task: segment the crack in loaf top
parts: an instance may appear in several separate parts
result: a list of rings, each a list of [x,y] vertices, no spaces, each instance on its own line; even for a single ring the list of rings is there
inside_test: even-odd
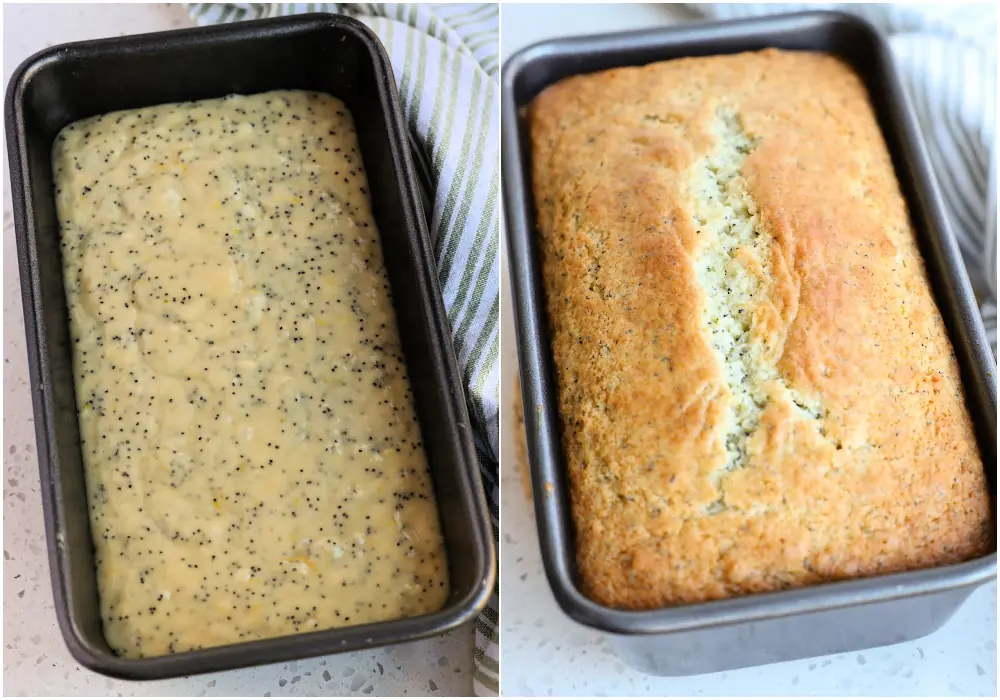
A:
[[[989,497],[952,347],[936,307],[888,151],[863,84],[846,64],[830,55],[769,50],[737,55],[677,60],[568,78],[544,90],[530,106],[534,192],[583,591],[601,604],[642,609],[956,562],[991,550]]]

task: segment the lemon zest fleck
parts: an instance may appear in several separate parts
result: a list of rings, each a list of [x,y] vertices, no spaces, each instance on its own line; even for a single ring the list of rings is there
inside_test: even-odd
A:
[[[315,562],[310,558],[304,555],[297,556],[291,557],[288,561],[296,563],[305,563],[311,570],[315,571],[316,567]]]

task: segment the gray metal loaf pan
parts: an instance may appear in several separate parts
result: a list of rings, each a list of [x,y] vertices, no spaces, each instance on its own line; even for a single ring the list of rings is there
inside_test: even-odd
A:
[[[956,243],[950,232],[917,125],[883,38],[865,22],[840,13],[812,12],[758,19],[698,24],[640,32],[549,41],[528,47],[510,58],[504,67],[502,93],[504,194],[522,391],[525,418],[536,513],[546,574],[560,607],[575,621],[610,634],[613,646],[625,663],[656,676],[706,673],[880,646],[916,639],[941,627],[976,588],[996,576],[996,552],[958,565],[644,612],[621,611],[602,606],[585,597],[578,587],[568,485],[562,459],[559,419],[530,184],[530,148],[524,109],[544,87],[571,75],[688,56],[723,54],[774,47],[795,50],[822,50],[844,57],[860,74],[871,93],[930,273],[934,293],[954,344],[996,508],[996,366]]]
[[[14,73],[7,91],[5,115],[20,274],[43,503],[56,614],[70,653],[81,665],[107,675],[138,680],[180,676],[403,643],[437,635],[471,622],[485,605],[494,586],[496,571],[493,540],[460,374],[454,355],[402,111],[389,60],[377,36],[361,22],[337,14],[311,14],[54,46],[26,60]],[[277,88],[325,91],[343,100],[354,115],[419,420],[428,456],[449,563],[452,594],[441,611],[410,618],[297,634],[144,659],[116,657],[103,636],[75,398],[69,330],[51,166],[52,139],[68,123],[98,114],[165,103],[266,92]]]

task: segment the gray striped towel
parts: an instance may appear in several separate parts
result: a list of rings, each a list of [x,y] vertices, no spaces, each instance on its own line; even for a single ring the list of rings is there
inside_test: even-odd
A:
[[[936,179],[945,203],[952,230],[960,246],[996,359],[997,347],[997,320],[996,117],[996,6],[992,3],[913,4],[731,4],[692,4],[688,7],[711,18],[725,19],[808,10],[833,9],[864,18],[882,31],[888,39],[927,145]]]
[[[491,509],[495,538],[499,522],[499,202],[499,10],[496,4],[224,4],[189,4],[190,15],[201,25],[311,12],[336,12],[356,17],[373,29],[382,41],[391,60],[407,122],[429,171],[431,197],[430,226],[440,280],[458,361],[463,374],[470,415],[474,425],[479,463]],[[476,625],[474,688],[477,695],[497,695],[499,687],[499,584]]]

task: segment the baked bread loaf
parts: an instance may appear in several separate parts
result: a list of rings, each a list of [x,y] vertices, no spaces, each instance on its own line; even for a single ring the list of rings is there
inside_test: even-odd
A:
[[[624,609],[646,609],[954,563],[992,551],[991,502],[952,347],[934,299],[892,163],[863,84],[848,64],[825,54],[766,50],[738,55],[683,59],[571,77],[545,89],[529,106],[534,194],[583,592],[598,603]]]

